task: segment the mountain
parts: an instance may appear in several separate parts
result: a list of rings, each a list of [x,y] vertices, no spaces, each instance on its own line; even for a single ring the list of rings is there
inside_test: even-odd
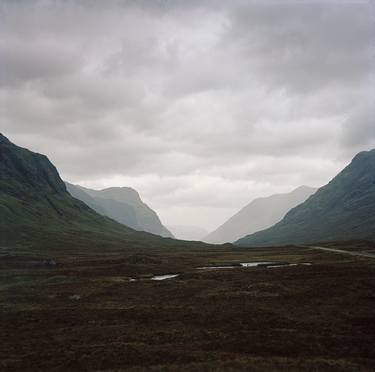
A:
[[[357,239],[375,240],[375,150],[365,151],[356,155],[350,164],[326,185],[320,189],[305,202],[288,212],[283,220],[270,228],[245,237],[235,243],[242,246],[265,246],[310,243]]]
[[[171,225],[173,226],[168,226],[168,228],[174,235],[177,239],[185,240],[198,241],[203,239],[203,237],[207,235],[208,231],[202,228],[197,226],[185,225]]]
[[[76,245],[83,243],[88,239],[95,242],[92,246],[105,241],[109,242],[116,241],[116,244],[127,241],[141,241],[147,235],[135,231],[108,218],[98,214],[84,203],[74,198],[67,192],[66,187],[54,166],[45,155],[39,154],[20,147],[12,143],[0,133],[0,243],[4,247],[13,242],[31,245],[34,241],[49,247],[64,245],[69,248],[71,242]]]
[[[235,241],[246,235],[262,230],[271,226],[280,221],[288,211],[303,202],[318,189],[306,186],[302,186],[288,193],[278,194],[270,196],[256,199],[251,202],[218,228],[205,237],[203,241],[210,243],[217,244]]]
[[[74,197],[84,202],[97,212],[113,219],[120,223],[139,231],[143,231],[158,235],[165,237],[174,237],[167,228],[163,226],[157,214],[147,205],[142,201],[138,193],[134,189],[127,187],[113,187],[100,190],[95,190],[72,184],[66,182],[66,186],[69,193]]]
[[[83,202],[98,213],[104,216],[105,212],[105,211],[95,199],[85,192],[79,187],[69,183],[65,181],[64,183],[65,183],[66,188],[70,195],[77,199],[82,201]]]

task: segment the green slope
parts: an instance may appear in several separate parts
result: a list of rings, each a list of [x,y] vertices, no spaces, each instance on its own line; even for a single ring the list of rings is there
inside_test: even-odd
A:
[[[282,221],[267,229],[247,236],[234,243],[241,246],[264,246],[309,243],[327,241],[358,239],[375,240],[375,150],[358,153],[349,165],[331,181],[325,186],[321,188],[305,202],[288,212]]]

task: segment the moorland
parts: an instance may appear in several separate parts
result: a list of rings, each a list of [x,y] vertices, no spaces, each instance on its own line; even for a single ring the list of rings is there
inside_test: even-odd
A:
[[[68,245],[71,249],[59,250],[45,243],[32,251],[21,246],[1,247],[1,276],[0,293],[2,324],[0,356],[2,370],[13,371],[29,370],[178,371],[372,371],[375,359],[375,260],[303,247],[292,246],[248,249],[227,245],[218,246],[179,242],[173,245],[127,248],[93,244],[91,249],[83,249],[72,240]],[[249,267],[197,269],[204,266],[255,261],[281,263],[279,267]],[[375,251],[375,244],[363,241],[329,244],[340,249],[362,252]],[[160,281],[150,280],[150,274],[180,273],[178,277]],[[285,263],[300,264],[286,267]]]

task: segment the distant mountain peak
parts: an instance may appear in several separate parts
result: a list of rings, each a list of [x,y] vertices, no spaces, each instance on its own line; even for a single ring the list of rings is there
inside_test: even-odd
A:
[[[203,240],[210,243],[219,243],[232,242],[240,238],[257,231],[262,230],[271,226],[282,219],[289,210],[304,201],[317,190],[308,186],[301,186],[287,193],[276,194],[266,197],[257,198],[253,200],[214,231],[207,235]]]
[[[123,186],[121,187],[110,187],[99,190],[101,192],[112,193],[110,194],[121,199],[125,196],[127,197],[130,196],[133,198],[137,199],[138,201],[142,202],[141,198],[138,192],[134,189],[130,187]]]
[[[302,185],[298,187],[292,191],[290,192],[298,192],[304,190],[315,190],[318,188],[314,187],[313,187],[305,185]]]
[[[156,212],[143,202],[138,192],[134,189],[130,187],[111,187],[99,190],[91,189],[77,185],[66,183],[69,191],[72,196],[84,202],[100,214],[107,216],[119,222],[136,230],[144,231],[165,237],[173,237],[173,235],[161,222]]]

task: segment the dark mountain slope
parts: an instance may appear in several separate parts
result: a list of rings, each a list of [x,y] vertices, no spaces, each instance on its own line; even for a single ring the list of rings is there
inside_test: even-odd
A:
[[[147,239],[158,239],[151,235],[137,232],[108,218],[99,215],[85,204],[71,196],[68,192],[56,169],[46,156],[28,150],[17,146],[10,142],[7,138],[0,134],[0,244],[5,246],[13,242],[20,242],[30,244],[37,242],[47,242],[52,245],[63,245],[65,239],[65,245],[74,238],[74,242],[92,240],[96,242],[109,241],[123,242],[128,241],[141,241]]]
[[[49,161],[47,157],[30,151],[14,145],[4,136],[0,133],[0,192],[16,196],[22,196],[22,192],[44,192],[57,194],[61,194],[66,191],[64,183],[60,178],[56,169]]]
[[[283,220],[270,228],[245,237],[235,243],[242,246],[264,246],[307,243],[327,241],[358,239],[375,240],[375,150],[358,153],[349,165],[325,186],[321,188],[305,202],[288,212]]]

